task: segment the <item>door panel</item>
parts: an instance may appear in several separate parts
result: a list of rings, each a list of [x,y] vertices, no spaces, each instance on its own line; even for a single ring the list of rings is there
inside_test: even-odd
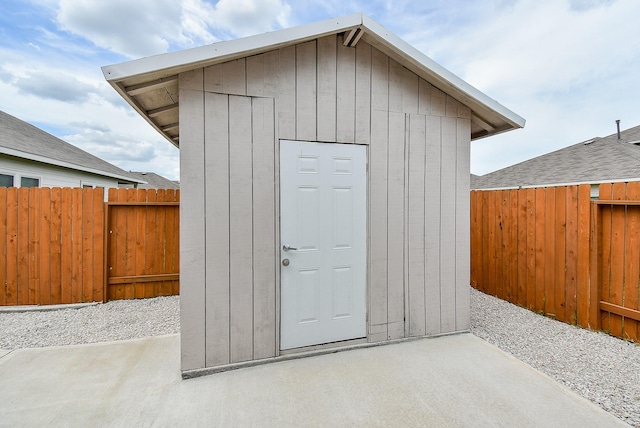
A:
[[[281,183],[281,244],[293,247],[289,250],[281,249],[281,260],[288,260],[290,264],[281,266],[281,349],[288,349],[362,337],[366,336],[366,146],[305,142],[281,141],[280,153]]]

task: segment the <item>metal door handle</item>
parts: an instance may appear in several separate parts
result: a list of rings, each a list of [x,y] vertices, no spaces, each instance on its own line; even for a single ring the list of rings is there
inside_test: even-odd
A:
[[[286,252],[286,251],[293,250],[297,250],[297,248],[287,245],[283,245],[282,249]]]

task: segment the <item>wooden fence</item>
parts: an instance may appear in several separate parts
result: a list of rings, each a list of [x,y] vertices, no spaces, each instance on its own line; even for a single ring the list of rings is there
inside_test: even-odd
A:
[[[123,299],[140,298],[179,294],[179,193],[172,190],[151,191],[128,189],[110,189],[107,207],[107,255],[106,259],[107,285],[107,299]]]
[[[179,264],[177,256],[178,230],[177,202],[179,198],[179,191],[120,189],[109,193],[110,202],[104,203],[104,189],[58,188],[0,188],[0,305],[41,305],[98,301],[117,298],[147,297],[178,293],[177,275]],[[170,275],[152,284],[143,291],[127,292],[127,284],[137,283],[135,277],[156,274]],[[128,277],[112,288],[107,288],[107,282],[113,282],[113,274],[107,274],[107,264],[117,276],[122,268]],[[122,199],[144,202],[145,206],[127,206],[115,213],[113,207]],[[130,231],[122,227],[135,228],[134,242]],[[108,228],[115,217],[117,229]],[[139,256],[140,241],[144,250],[144,257]],[[149,214],[149,221],[141,215],[145,211]],[[157,230],[164,227],[164,232]]]
[[[637,341],[639,337],[640,308],[638,303],[640,272],[640,183],[600,184],[599,201],[590,200],[590,185],[471,192],[471,285],[484,292],[565,322],[593,329],[603,329],[618,337]]]

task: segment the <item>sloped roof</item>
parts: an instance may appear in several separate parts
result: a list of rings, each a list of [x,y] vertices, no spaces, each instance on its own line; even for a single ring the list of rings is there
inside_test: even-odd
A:
[[[170,180],[162,176],[152,172],[139,172],[129,171],[129,175],[134,176],[146,181],[148,183],[137,186],[142,189],[144,188],[151,189],[179,189],[180,187],[179,183]]]
[[[39,162],[108,177],[132,183],[143,183],[146,182],[130,175],[125,171],[28,123],[14,117],[0,110],[0,154],[8,155]]]
[[[471,177],[471,189],[491,189],[573,184],[584,183],[596,184],[606,182],[633,181],[640,181],[640,125],[621,132],[620,141],[616,133],[603,138],[594,138],[508,167],[482,176]]]
[[[525,120],[450,72],[405,42],[365,15],[360,13],[301,26],[209,45],[140,59],[119,64],[101,67],[105,78],[127,102],[133,106],[154,128],[175,145],[179,146],[179,126],[178,73],[258,54],[334,34],[345,33],[345,44],[353,47],[359,40],[363,40],[398,62],[439,89],[471,108],[472,117],[472,140],[525,126]]]

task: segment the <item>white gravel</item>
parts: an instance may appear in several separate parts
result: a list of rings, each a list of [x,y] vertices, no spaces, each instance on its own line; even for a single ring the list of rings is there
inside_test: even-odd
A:
[[[556,321],[473,289],[471,293],[471,332],[544,373],[631,425],[640,428],[640,346],[605,334],[586,330]]]
[[[0,349],[12,350],[20,348],[53,346],[90,343],[139,338],[150,336],[179,333],[179,296],[169,296],[148,299],[128,300],[117,300],[78,309],[66,309],[55,311],[35,311],[11,313],[0,313]]]
[[[471,332],[546,374],[633,426],[640,428],[640,346],[600,333],[592,332],[561,323],[472,289],[471,294]],[[179,296],[148,299],[114,301],[85,308],[43,312],[0,313],[0,348],[10,350],[21,348],[66,345],[138,338],[179,332]]]

